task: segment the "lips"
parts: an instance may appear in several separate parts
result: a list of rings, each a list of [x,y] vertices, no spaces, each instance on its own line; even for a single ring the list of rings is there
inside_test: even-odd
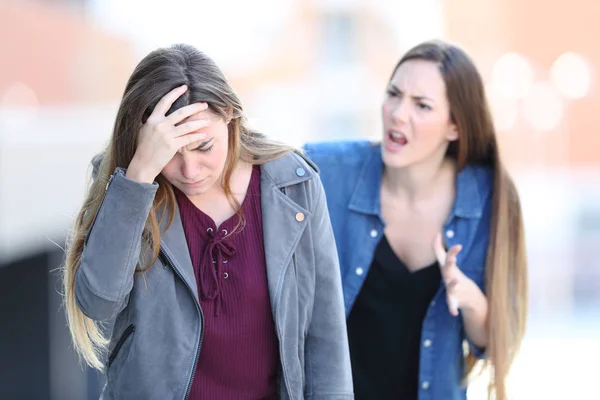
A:
[[[200,185],[204,182],[206,178],[205,178],[198,181],[189,183],[184,183],[184,185],[191,187],[199,186]]]
[[[388,130],[388,136],[391,142],[395,143],[395,144],[403,146],[407,144],[407,140],[404,134],[400,132],[392,130]]]

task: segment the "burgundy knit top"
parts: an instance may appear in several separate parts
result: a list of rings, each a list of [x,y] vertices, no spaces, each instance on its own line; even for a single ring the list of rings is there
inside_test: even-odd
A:
[[[263,239],[260,191],[260,168],[254,165],[249,186],[242,206],[245,222],[243,229],[233,232],[239,220],[238,216],[234,215],[217,227],[212,219],[196,207],[182,192],[175,190],[183,226],[198,286],[200,303],[204,316],[204,326],[200,353],[189,399],[198,400],[208,400],[277,399],[277,380],[279,360],[278,341],[275,329],[267,284],[266,267]]]

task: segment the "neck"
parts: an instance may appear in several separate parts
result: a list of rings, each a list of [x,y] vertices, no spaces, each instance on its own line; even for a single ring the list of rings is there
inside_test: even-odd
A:
[[[244,199],[249,183],[252,172],[252,165],[243,161],[239,161],[234,168],[230,181],[230,188],[232,193],[240,202]],[[225,198],[225,192],[220,183],[222,179],[219,179],[211,188],[201,195],[188,197],[197,207],[202,209],[201,205],[219,200]]]
[[[396,168],[385,167],[382,182],[382,189],[395,198],[403,197],[412,202],[424,199],[429,198],[439,192],[441,188],[445,187],[449,184],[454,185],[456,173],[456,166],[453,160],[444,157],[427,160],[423,162],[406,167]]]

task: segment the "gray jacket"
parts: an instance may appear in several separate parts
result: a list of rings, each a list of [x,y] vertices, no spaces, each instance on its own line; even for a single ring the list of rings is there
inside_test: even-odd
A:
[[[109,354],[106,364],[107,383],[102,399],[185,399],[191,386],[191,381],[201,349],[203,315],[199,305],[197,286],[178,210],[171,227],[162,234],[160,258],[144,273],[135,273],[140,257],[141,234],[159,185],[138,183],[127,179],[122,169],[117,169],[109,181],[103,202],[87,237],[75,285],[76,301],[81,310],[93,320],[108,322],[110,338]],[[280,350],[280,399],[353,399],[353,391],[339,265],[323,187],[316,171],[298,154],[292,153],[261,166],[261,198],[268,287]],[[298,213],[304,214],[305,218],[296,218]]]

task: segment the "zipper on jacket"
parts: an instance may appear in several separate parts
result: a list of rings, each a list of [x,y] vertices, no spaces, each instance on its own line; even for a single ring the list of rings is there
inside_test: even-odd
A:
[[[108,180],[105,188],[105,192],[103,198],[97,211],[93,221],[87,233],[84,243],[84,248],[86,244],[87,245],[88,240],[93,228],[95,224],[99,213],[105,200],[106,194],[111,183],[117,171],[110,176]]]
[[[292,265],[294,269],[295,275],[296,273],[296,279],[297,277],[297,269],[296,260],[295,251],[292,255]]]
[[[183,282],[189,291],[200,314],[201,326],[201,332],[199,341],[198,346],[196,352],[194,364],[192,372],[184,398],[184,400],[188,398],[191,391],[194,376],[196,371],[201,348],[203,339],[204,329],[204,317],[203,312],[200,306],[196,300],[195,302],[195,297],[193,291],[189,286],[183,277],[180,273],[174,266],[173,262],[170,258],[162,248],[160,248],[159,253],[159,257],[163,263],[168,265],[176,274]]]
[[[136,325],[132,324],[125,329],[120,338],[116,344],[110,355],[108,360],[107,367],[110,367],[113,362],[116,358],[123,345],[125,342],[134,331],[135,333],[135,326]]]
[[[114,173],[110,176],[108,181],[107,182],[105,189],[105,193],[107,191],[116,173],[116,172]]]

